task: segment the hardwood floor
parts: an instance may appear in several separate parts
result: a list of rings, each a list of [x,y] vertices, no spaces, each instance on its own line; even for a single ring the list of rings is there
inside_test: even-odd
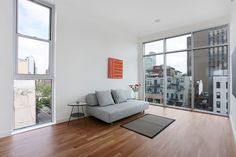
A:
[[[85,121],[83,119],[72,121],[69,127],[64,123],[24,133],[19,134],[6,138],[0,139],[0,156],[3,157],[7,156],[12,157],[75,157],[79,156],[102,157],[118,157],[122,156],[139,157],[235,157],[235,146],[231,129],[229,118],[199,113],[154,106],[150,106],[150,109],[146,112],[175,119],[177,120],[168,127],[153,139],[151,139],[120,127],[119,125],[131,120],[143,114],[139,114],[117,122],[112,126],[102,122],[89,116]]]

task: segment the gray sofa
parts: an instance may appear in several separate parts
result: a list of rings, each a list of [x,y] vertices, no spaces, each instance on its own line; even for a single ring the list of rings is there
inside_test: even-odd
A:
[[[116,103],[109,105],[103,106],[100,104],[96,94],[94,93],[92,94],[88,94],[86,97],[87,104],[86,109],[87,114],[88,114],[103,121],[108,123],[112,123],[116,121],[124,118],[144,111],[149,108],[149,103],[145,101],[135,100],[128,98],[123,101],[118,103],[115,100]],[[114,99],[114,96],[111,97]]]

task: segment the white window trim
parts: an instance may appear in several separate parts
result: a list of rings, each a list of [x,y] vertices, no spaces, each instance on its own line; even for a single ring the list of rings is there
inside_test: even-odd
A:
[[[31,126],[29,126],[27,130],[26,128],[18,129],[14,129],[14,122],[12,122],[12,134],[14,134],[16,130],[19,132],[23,131],[21,132],[32,130],[36,128],[39,128],[55,124],[56,120],[56,110],[55,101],[56,103],[55,91],[56,87],[55,86],[55,73],[54,75],[55,68],[55,64],[54,60],[55,56],[55,7],[54,5],[49,3],[42,0],[30,0],[33,2],[42,5],[51,9],[50,28],[50,38],[49,40],[39,39],[41,38],[27,36],[28,39],[29,38],[41,41],[48,41],[49,43],[49,74],[45,75],[46,74],[17,74],[18,56],[18,36],[26,36],[21,34],[17,32],[17,10],[18,0],[15,0],[13,4],[13,16],[14,14],[13,22],[13,26],[14,30],[13,35],[13,43],[14,47],[13,56],[13,76],[14,80],[52,80],[52,106],[51,110],[52,114],[52,122],[50,122],[46,124]],[[13,121],[14,119],[15,113],[13,110]],[[14,99],[13,97],[13,101],[14,103]]]

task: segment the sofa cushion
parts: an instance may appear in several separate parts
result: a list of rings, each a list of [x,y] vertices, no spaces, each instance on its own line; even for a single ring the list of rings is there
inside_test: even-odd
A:
[[[96,91],[96,95],[99,103],[99,106],[104,106],[111,105],[115,104],[111,94],[111,91]]]
[[[127,100],[127,96],[126,98],[125,91],[121,89],[119,90],[111,90],[112,95],[116,104],[119,103],[126,102]]]
[[[89,106],[97,106],[99,104],[95,93],[91,93],[90,95],[89,93],[86,97],[86,101]]]
[[[91,115],[108,123],[110,123],[118,120],[129,116],[145,110],[149,108],[149,102],[137,100],[127,100],[129,101],[113,105],[103,107],[97,106],[87,106],[86,108],[86,112],[90,115]]]
[[[131,90],[125,90],[125,92],[124,90],[125,96],[127,100],[131,100],[132,98],[131,94]]]

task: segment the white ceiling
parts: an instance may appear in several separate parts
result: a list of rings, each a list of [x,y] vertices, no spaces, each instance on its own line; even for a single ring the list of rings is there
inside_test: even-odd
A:
[[[229,16],[230,12],[230,8],[232,4],[231,0],[65,0],[64,2],[68,5],[64,7],[76,7],[76,12],[73,17],[74,19],[83,17],[84,18],[88,18],[96,22],[104,23],[112,26],[117,26],[122,29],[138,37],[144,36],[166,30],[193,24],[222,17]],[[156,18],[162,20],[158,23],[153,22]],[[56,0],[56,6],[58,2],[64,0]],[[48,0],[53,1],[55,0]]]

